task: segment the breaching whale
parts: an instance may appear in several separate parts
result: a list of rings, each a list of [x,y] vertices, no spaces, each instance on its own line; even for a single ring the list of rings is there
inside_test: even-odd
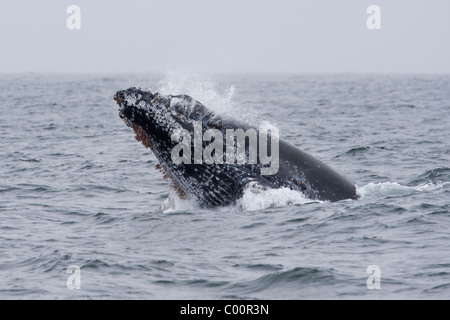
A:
[[[302,192],[307,197],[314,200],[335,201],[358,198],[354,184],[324,163],[289,143],[279,138],[272,130],[262,129],[240,121],[215,114],[198,101],[187,95],[164,95],[134,88],[116,92],[114,100],[119,104],[119,115],[129,127],[133,128],[137,139],[153,151],[159,162],[157,168],[164,172],[164,179],[169,179],[172,186],[183,199],[195,199],[204,207],[222,206],[232,204],[241,197],[248,186],[256,184],[263,188],[280,188],[285,187]]]

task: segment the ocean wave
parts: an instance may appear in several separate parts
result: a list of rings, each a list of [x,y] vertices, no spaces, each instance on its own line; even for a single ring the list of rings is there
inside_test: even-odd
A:
[[[446,167],[438,167],[440,168],[436,168],[429,170],[425,171],[425,172],[409,182],[410,185],[415,185],[432,183],[439,184],[449,182],[450,178],[450,168]]]
[[[232,285],[229,288],[231,292],[237,291],[239,295],[256,293],[270,289],[272,290],[277,287],[286,288],[286,286],[291,287],[302,287],[306,285],[316,284],[320,284],[324,285],[333,283],[335,280],[333,273],[329,270],[325,270],[317,268],[303,267],[297,267],[292,269],[283,271],[266,274],[256,279],[245,282],[239,282]]]

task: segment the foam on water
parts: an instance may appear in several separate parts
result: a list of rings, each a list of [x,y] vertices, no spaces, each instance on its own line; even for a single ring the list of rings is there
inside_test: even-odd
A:
[[[240,211],[255,211],[275,207],[283,207],[291,205],[299,205],[313,202],[324,203],[327,201],[312,200],[305,197],[301,192],[287,188],[281,188],[277,189],[269,188],[265,189],[248,187],[245,191],[243,195],[233,207]],[[412,187],[402,185],[396,182],[381,182],[379,183],[371,183],[357,188],[357,192],[362,199],[401,195],[407,195],[416,192],[427,192],[446,187],[450,185],[450,182],[432,183],[428,183]],[[194,200],[184,200],[171,193],[170,195],[161,206],[161,210],[166,213],[182,211],[194,209],[199,209],[198,203]],[[227,210],[231,209],[228,206]]]
[[[230,210],[235,211],[255,211],[275,207],[283,207],[291,205],[302,204],[314,202],[323,202],[321,201],[316,201],[306,198],[301,192],[287,188],[272,189],[274,188],[261,189],[247,188],[244,192],[243,196],[235,204],[225,208],[225,212]],[[199,203],[192,199],[181,199],[175,194],[171,192],[167,199],[162,204],[159,211],[166,213],[182,212],[188,210],[196,210],[200,209]]]
[[[169,213],[182,212],[188,210],[196,210],[200,209],[200,207],[198,203],[195,199],[182,199],[172,190],[170,190],[169,196],[164,201],[161,205],[159,209],[161,212],[165,213]]]
[[[405,195],[410,194],[416,192],[424,192],[442,188],[450,184],[449,182],[433,183],[427,183],[417,186],[405,186],[400,184],[396,182],[381,182],[377,183],[370,183],[366,185],[357,188],[357,192],[362,198],[366,198],[379,197],[393,195]]]
[[[313,201],[313,200],[306,198],[301,192],[293,190],[286,188],[259,190],[256,191],[251,188],[246,189],[242,198],[238,200],[237,205],[240,208],[244,211],[253,211],[260,210],[272,207],[281,207],[289,205],[309,203]]]
[[[424,184],[414,187],[413,188],[418,191],[430,191],[438,189],[444,188],[450,185],[450,182],[445,182],[433,183],[432,182]]]

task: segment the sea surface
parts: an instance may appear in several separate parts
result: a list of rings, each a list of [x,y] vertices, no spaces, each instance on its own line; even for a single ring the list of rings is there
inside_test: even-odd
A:
[[[0,74],[0,299],[450,299],[450,75],[381,75],[373,74],[295,75],[194,75],[172,72],[164,74],[71,75],[67,74]],[[135,139],[133,133],[118,116],[118,107],[113,98],[114,92],[133,86],[172,94],[187,93],[217,112],[255,123],[267,122],[279,128],[281,137],[326,163],[356,183],[360,199],[335,202],[310,201],[294,191],[268,190],[258,193],[247,192],[234,206],[203,210],[193,201],[166,201],[172,192],[155,165],[156,157]]]

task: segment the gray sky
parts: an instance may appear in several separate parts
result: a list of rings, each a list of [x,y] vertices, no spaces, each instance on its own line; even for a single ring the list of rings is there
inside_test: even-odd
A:
[[[216,0],[40,0],[21,0],[17,1],[3,1],[0,7],[0,72],[162,72],[179,69],[196,72],[285,72],[296,73],[351,72],[450,73],[450,0]],[[373,3],[381,7],[381,30],[368,30],[366,8]],[[67,30],[67,6],[75,4],[81,8],[81,30]]]

